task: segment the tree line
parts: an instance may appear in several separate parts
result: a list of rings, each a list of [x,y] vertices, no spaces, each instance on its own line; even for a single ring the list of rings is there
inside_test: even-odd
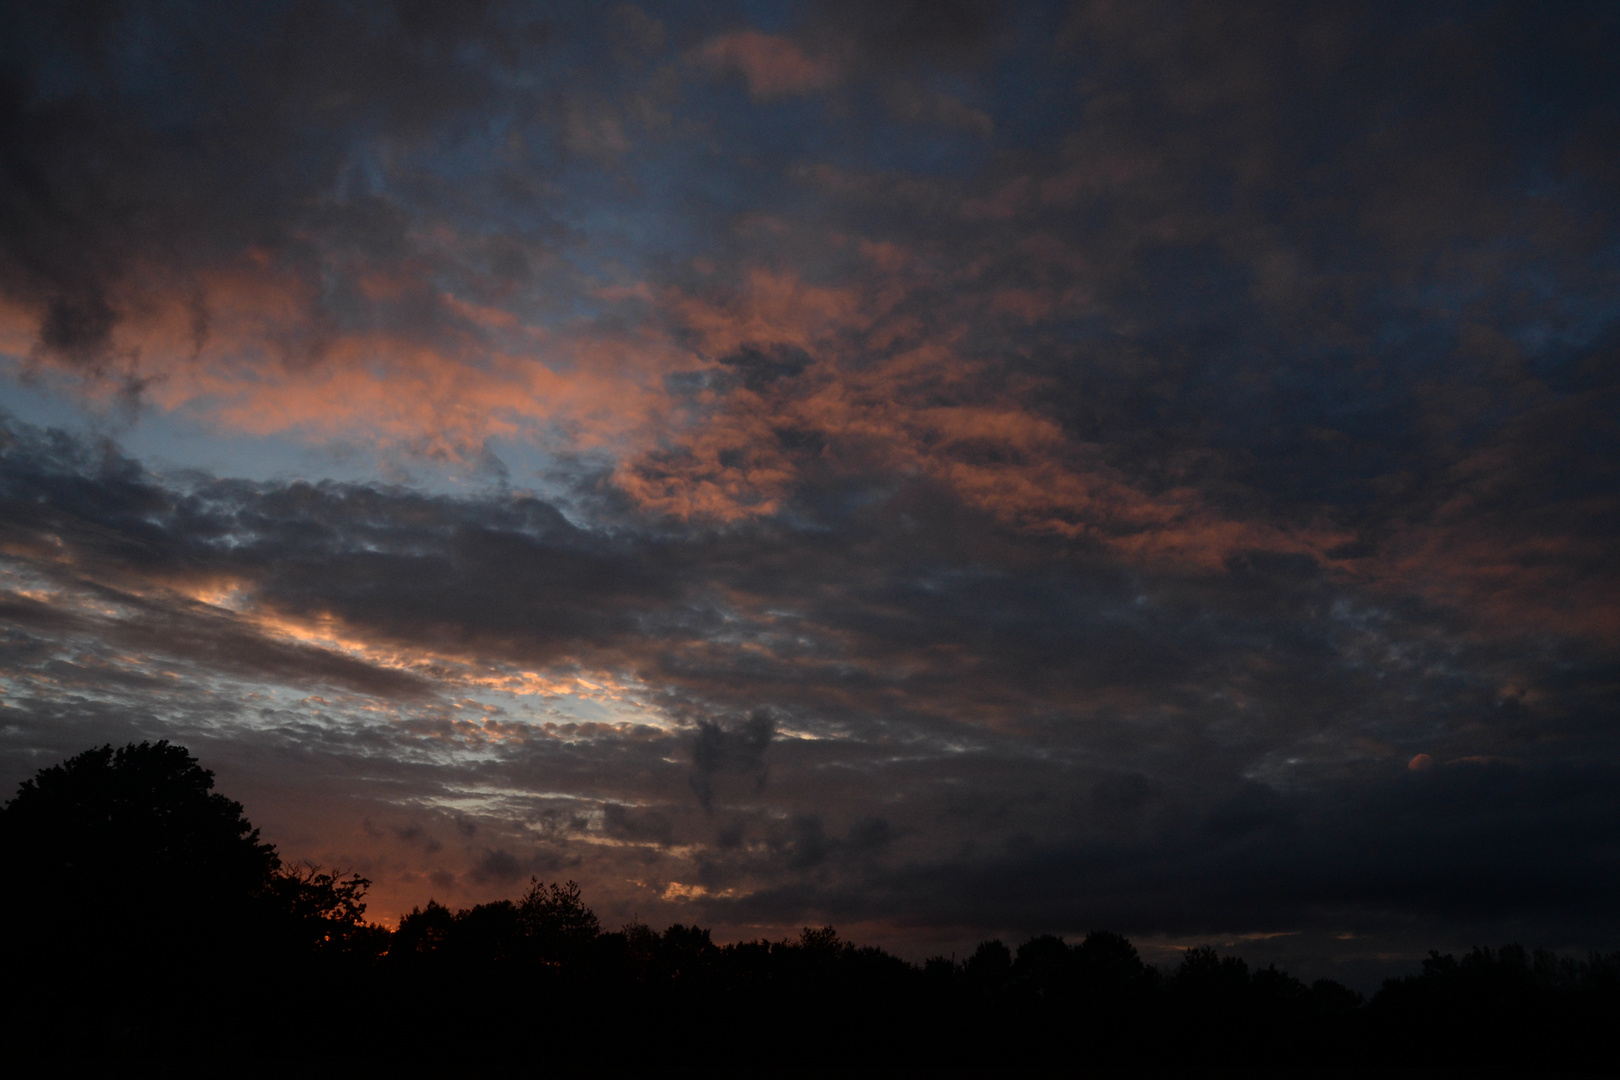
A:
[[[433,901],[402,916],[394,930],[365,921],[365,878],[284,863],[186,749],[161,742],[89,750],[26,781],[0,814],[6,976],[15,1004],[3,1014],[12,1037],[49,1042],[70,1055],[252,1060],[272,1068],[289,1045],[342,1062],[527,1062],[538,1052],[598,1073],[675,1064],[728,1073],[922,1072],[968,1068],[1202,1066],[1616,1069],[1612,1032],[1620,1029],[1620,953],[1575,958],[1510,946],[1454,956],[1432,953],[1419,973],[1387,980],[1371,1000],[1329,979],[1306,984],[1271,965],[1259,970],[1207,947],[1187,950],[1173,969],[1146,964],[1127,938],[1099,930],[1074,943],[1043,934],[1016,946],[987,940],[965,959],[935,957],[919,964],[843,939],[833,927],[805,928],[796,938],[718,944],[699,926],[603,928],[574,883],[531,881],[523,896],[455,910]]]

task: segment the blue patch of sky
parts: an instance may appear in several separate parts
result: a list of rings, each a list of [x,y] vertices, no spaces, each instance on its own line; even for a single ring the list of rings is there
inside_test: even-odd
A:
[[[1080,70],[1053,45],[1059,40],[1063,13],[1055,8],[1038,8],[1017,23],[990,75],[987,111],[993,116],[998,144],[1004,149],[1047,149],[1072,129],[1083,104],[1074,87]]]
[[[1218,330],[1230,334],[1239,328],[1255,325],[1257,316],[1251,294],[1253,275],[1251,266],[1232,261],[1218,244],[1208,243],[1146,248],[1139,257],[1139,270],[1130,283],[1136,287],[1120,303],[1160,334],[1173,330],[1208,335]]]
[[[880,88],[858,85],[823,94],[817,93],[757,101],[748,96],[741,80],[733,77],[689,88],[689,100],[709,121],[712,142],[718,143],[718,153],[703,165],[702,183],[708,191],[755,199],[766,184],[779,184],[784,173],[805,162],[827,164],[849,170],[913,172],[922,176],[976,170],[986,161],[988,140],[977,133],[891,119]]]
[[[42,35],[27,24],[45,22],[44,7],[31,11],[28,5],[11,5],[0,14],[6,20],[0,23],[0,30],[23,26],[15,35],[0,34],[0,56],[5,57],[8,69],[29,71],[33,101],[37,104],[51,104],[87,92],[94,82],[90,69],[84,65],[78,52],[59,39]],[[25,62],[19,64],[15,57],[26,49]]]
[[[1499,328],[1525,351],[1527,363],[1542,378],[1570,389],[1582,378],[1584,365],[1596,343],[1613,338],[1620,323],[1620,304],[1612,290],[1620,276],[1620,267],[1580,267],[1573,273],[1534,262],[1522,262],[1504,274],[1502,283],[1518,294],[1507,314],[1515,316]]]
[[[0,375],[0,410],[30,425],[57,428],[84,439],[109,439],[130,456],[159,473],[174,474],[194,470],[216,477],[275,483],[328,480],[349,483],[407,484],[426,494],[489,497],[512,487],[551,501],[566,501],[581,465],[563,461],[536,444],[522,440],[488,439],[485,455],[458,461],[436,459],[367,441],[312,440],[295,434],[254,435],[224,430],[209,420],[204,411],[184,408],[173,413],[136,405],[90,401],[70,386],[44,378],[20,379],[14,359]]]
[[[857,167],[886,172],[901,172],[924,177],[953,177],[966,181],[981,173],[991,163],[996,148],[992,141],[977,132],[889,120],[872,126],[867,142],[857,146],[838,146],[825,155],[826,160],[847,168]]]
[[[640,130],[626,122],[631,148],[615,164],[559,155],[550,123],[523,127],[527,168],[546,179],[562,193],[552,207],[500,196],[488,162],[498,160],[518,119],[508,112],[479,131],[460,131],[423,156],[422,166],[455,186],[489,193],[474,211],[487,223],[499,220],[522,230],[540,231],[561,220],[580,240],[558,253],[579,272],[607,281],[635,275],[649,263],[683,259],[713,246],[730,219],[742,211],[783,208],[804,200],[804,191],[789,181],[790,170],[807,160],[863,170],[898,170],[924,174],[973,172],[984,166],[992,147],[980,134],[865,118],[886,115],[879,101],[865,102],[861,120],[835,116],[828,101],[816,95],[759,102],[750,99],[738,78],[694,78],[684,87],[687,113],[705,117],[700,134]],[[591,314],[591,304],[575,296],[576,314]],[[940,86],[961,92],[960,80],[947,80]],[[600,104],[610,107],[614,96],[605,95]]]
[[[743,0],[735,6],[741,18],[739,23],[768,34],[784,35],[802,23],[809,6],[803,3],[782,2],[782,0]]]
[[[206,124],[220,93],[233,90],[237,73],[235,63],[217,63],[221,57],[250,56],[269,34],[281,5],[183,3],[166,5],[157,13],[128,10],[105,30],[103,53],[53,48],[54,41],[34,35],[29,44],[44,62],[35,68],[35,90],[44,101],[82,94],[107,97],[137,109],[148,127],[173,136],[195,136]],[[107,61],[94,71],[80,61],[87,54]],[[191,51],[202,39],[212,43],[205,55]],[[222,80],[227,86],[204,86]]]
[[[643,278],[646,268],[656,262],[679,261],[712,249],[738,194],[738,185],[730,174],[719,178],[714,171],[693,167],[695,154],[678,152],[670,155],[646,154],[630,165],[633,198],[592,196],[604,187],[613,187],[612,178],[599,173],[576,174],[564,181],[568,194],[563,200],[567,208],[558,215],[585,239],[561,253],[570,266],[586,276],[603,283]],[[590,305],[580,315],[596,310]]]
[[[474,234],[506,234],[554,241],[553,253],[578,272],[601,282],[623,280],[627,269],[634,277],[646,259],[663,253],[689,251],[698,246],[706,218],[686,212],[697,184],[714,179],[717,172],[698,150],[639,133],[620,163],[610,164],[557,154],[555,133],[547,126],[521,128],[525,152],[523,163],[492,169],[490,163],[501,161],[518,120],[510,113],[487,125],[482,133],[460,133],[421,158],[421,168],[452,189],[477,191],[480,197],[460,202],[458,223]],[[503,180],[515,169],[540,178],[558,194],[550,200],[532,198],[532,192],[503,190]],[[593,315],[599,308],[582,295],[568,297],[575,315]],[[439,183],[415,183],[406,188],[430,197],[439,196]]]
[[[1106,315],[1094,315],[1085,317],[1052,321],[1049,331],[1061,340],[1073,342],[1114,341],[1118,336],[1113,325],[1113,320]]]

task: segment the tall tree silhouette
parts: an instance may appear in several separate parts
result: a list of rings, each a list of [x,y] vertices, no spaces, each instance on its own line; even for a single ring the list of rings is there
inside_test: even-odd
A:
[[[120,1014],[140,1029],[165,1009],[218,1016],[233,1010],[247,987],[262,998],[299,960],[350,954],[357,942],[376,952],[386,947],[378,929],[363,925],[365,879],[312,868],[284,868],[273,846],[262,841],[240,804],[213,790],[213,775],[183,748],[164,741],[88,750],[27,780],[0,813],[0,864],[8,875],[0,897],[0,915],[12,933],[6,962],[15,984],[31,987],[31,1006],[53,1023],[92,1033],[118,1026]]]
[[[532,877],[530,887],[517,906],[520,924],[539,958],[549,962],[565,962],[579,956],[600,933],[599,921],[591,909],[582,901],[579,886],[573,881],[548,884]]]
[[[241,805],[213,791],[213,775],[183,748],[162,741],[88,750],[27,780],[0,814],[0,860],[14,883],[6,902],[23,907],[31,923],[75,927],[82,933],[94,926],[116,932],[141,930],[144,936],[184,924],[190,936],[240,918],[280,865],[275,851],[246,820]]]

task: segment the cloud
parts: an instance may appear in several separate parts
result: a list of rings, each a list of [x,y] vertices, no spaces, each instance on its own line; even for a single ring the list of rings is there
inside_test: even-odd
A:
[[[1005,30],[1006,12],[999,5],[972,0],[951,0],[935,3],[907,0],[878,7],[840,0],[821,0],[810,17],[812,32],[843,39],[873,67],[921,63],[945,69],[982,60],[999,42]]]
[[[1167,819],[1147,837],[1128,844],[1074,838],[1062,843],[1033,841],[937,861],[886,867],[854,881],[784,888],[725,901],[735,919],[767,919],[804,907],[842,911],[842,917],[999,928],[1014,934],[1083,933],[1086,926],[1116,926],[1131,934],[1187,936],[1274,927],[1343,927],[1357,932],[1403,936],[1417,923],[1429,934],[1451,933],[1439,927],[1519,927],[1515,920],[1538,920],[1544,940],[1576,940],[1602,932],[1602,890],[1611,886],[1614,869],[1600,852],[1614,837],[1602,796],[1589,802],[1611,779],[1589,770],[1454,766],[1408,779],[1392,775],[1357,791],[1320,791],[1294,798],[1286,814],[1257,808],[1280,800],[1277,792],[1241,788],[1205,811]]]
[[[481,884],[509,885],[522,877],[522,867],[518,859],[507,850],[487,850],[471,871],[472,879]]]
[[[9,62],[2,108],[15,167],[7,171],[4,218],[0,220],[0,282],[38,314],[41,349],[74,364],[92,367],[122,364],[115,332],[125,317],[142,313],[155,293],[191,294],[196,275],[216,259],[259,247],[307,271],[299,235],[312,227],[335,227],[356,242],[388,240],[375,229],[393,224],[386,201],[362,198],[334,206],[325,196],[353,174],[351,127],[369,114],[389,137],[416,139],[492,88],[487,72],[502,62],[490,11],[463,4],[454,19],[431,25],[396,21],[385,7],[348,11],[257,9],[244,15],[261,50],[217,46],[231,40],[219,18],[188,16],[187,33],[180,33],[176,13],[98,4],[91,13],[40,12],[13,20],[13,28],[31,47]],[[135,32],[161,43],[142,72],[121,65],[117,43]],[[481,64],[435,63],[429,57],[461,47],[481,55]],[[208,334],[208,308],[198,303],[187,320],[199,340]],[[79,167],[88,151],[103,163],[96,176]],[[208,109],[166,108],[185,100],[213,102]],[[518,47],[525,34],[503,34],[504,43]]]
[[[748,775],[757,774],[757,786],[763,788],[768,774],[764,761],[764,755],[775,734],[775,723],[767,713],[754,712],[732,731],[710,721],[699,721],[692,749],[693,772],[690,783],[704,809],[712,809],[715,779],[718,774],[733,772]]]
[[[357,868],[406,911],[431,887],[467,903],[510,894],[515,867],[576,875],[607,920],[719,921],[722,936],[851,920],[876,940],[955,941],[1032,931],[1603,934],[1597,899],[1611,894],[1616,494],[1612,15],[1319,8],[816,4],[750,30],[699,9],[250,5],[227,16],[99,6],[0,15],[0,766],[19,780],[52,756],[135,737],[184,737],[290,855]],[[393,483],[323,480],[324,463],[228,448],[232,432],[317,451],[333,441],[375,447]],[[444,480],[436,461],[486,465],[486,487]],[[218,463],[253,453],[256,481]]]
[[[699,54],[705,63],[742,73],[754,98],[761,99],[804,94],[824,89],[833,83],[839,74],[836,65],[827,60],[810,58],[791,40],[749,29],[725,34],[705,44]]]
[[[91,386],[232,429],[321,440],[365,434],[391,452],[470,462],[496,438],[607,458],[617,494],[642,511],[698,524],[790,513],[826,486],[919,472],[996,522],[1140,560],[1217,573],[1250,550],[1309,557],[1483,615],[1613,637],[1612,606],[1568,602],[1606,577],[1589,494],[1547,505],[1545,477],[1600,469],[1604,384],[1558,386],[1535,373],[1508,325],[1492,326],[1484,249],[1504,220],[1514,246],[1575,296],[1592,292],[1511,183],[1489,185],[1437,216],[1416,203],[1424,189],[1354,165],[1369,153],[1426,161],[1454,187],[1485,157],[1539,160],[1540,143],[1509,146],[1480,126],[1442,123],[1459,106],[1450,83],[1425,89],[1391,147],[1340,105],[1367,86],[1324,80],[1282,96],[1296,39],[1334,63],[1368,49],[1371,32],[1330,13],[1286,25],[1200,20],[1155,37],[1148,20],[1080,8],[1064,47],[1099,64],[1087,85],[1125,88],[1053,129],[1018,161],[997,157],[970,180],[880,175],[885,221],[875,229],[852,189],[821,211],[840,228],[794,227],[770,210],[792,198],[791,172],[759,192],[758,240],[737,250],[728,274],[588,288],[555,257],[570,230],[541,213],[496,230],[524,202],[510,185],[532,139],[546,133],[605,163],[631,151],[620,104],[606,86],[577,86],[490,158],[491,212],[471,213],[425,197],[418,183],[471,116],[516,104],[484,69],[430,59],[456,44],[505,64],[564,44],[541,24],[478,7],[440,26],[382,19],[360,34],[362,60],[332,100],[369,97],[384,120],[380,137],[349,103],[316,124],[311,97],[321,85],[258,69],[216,141],[152,140],[140,154],[112,137],[114,103],[85,90],[71,110],[24,92],[13,103],[30,170],[68,178],[77,160],[57,138],[76,115],[159,233],[134,232],[113,196],[79,180],[50,185],[76,225],[36,243],[31,216],[8,229],[11,314],[36,372],[87,372]],[[1454,420],[1481,345],[1431,357],[1422,386],[1408,378],[1397,351],[1358,348],[1432,324],[1398,299],[1412,256],[1371,221],[1357,237],[1340,235],[1335,198],[1444,225],[1460,256],[1435,270],[1474,306],[1459,335],[1498,342],[1491,396],[1518,414],[1496,434]],[[947,11],[820,12],[803,30],[916,65],[983,64],[1008,42],[991,14],[969,5]],[[254,139],[254,151],[324,161],[325,172],[265,164],[254,197],[197,201],[169,176],[223,173],[235,139]],[[1311,173],[1288,133],[1313,116],[1332,117],[1326,143],[1346,166],[1301,188],[1288,178]],[[1419,19],[1458,72],[1515,46],[1501,27],[1470,43]],[[1489,528],[1440,520],[1484,488],[1521,495]],[[513,292],[513,278],[595,306],[596,318],[561,321]],[[751,30],[710,40],[726,64],[797,47]],[[312,64],[345,28],[335,23],[288,46]],[[1220,211],[1202,177],[1225,176],[1242,197]],[[421,69],[441,91],[422,97],[392,76]],[[1357,280],[1383,282],[1345,319],[1343,301]],[[51,315],[56,280],[92,289]],[[80,268],[65,277],[48,268],[74,244]],[[90,38],[74,39],[91,65],[111,64]],[[792,366],[750,367],[740,358],[791,355]],[[1564,120],[1574,139],[1595,120],[1578,109]],[[67,31],[47,18],[30,31],[54,41]],[[1236,35],[1243,48],[1207,50],[1199,43]],[[1380,559],[1335,560],[1361,543]],[[129,123],[157,123],[143,97]],[[179,55],[158,74],[185,80]],[[1574,179],[1565,210],[1585,212]],[[1211,142],[1210,115],[1234,137]],[[1352,423],[1329,401],[1357,401]],[[1149,73],[1138,87],[1121,56]],[[1281,386],[1329,387],[1287,397]],[[1279,190],[1288,214],[1265,210]],[[45,77],[24,64],[23,86]]]

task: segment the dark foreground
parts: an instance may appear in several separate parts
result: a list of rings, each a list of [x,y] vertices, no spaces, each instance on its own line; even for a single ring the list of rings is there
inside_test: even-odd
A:
[[[124,1072],[148,1068],[259,1076],[312,1067],[369,1075],[459,1075],[496,1068],[581,1076],[697,1072],[718,1076],[936,1075],[1265,1076],[1610,1075],[1620,1070],[1620,955],[1568,958],[1509,946],[1426,960],[1421,973],[1388,981],[1370,1001],[1330,980],[1308,986],[1274,968],[1251,971],[1240,958],[1190,949],[1173,972],[1145,966],[1127,939],[1098,931],[1077,944],[1040,936],[1012,948],[990,940],[963,962],[934,958],[921,966],[842,940],[832,928],[807,929],[795,940],[718,945],[699,927],[602,929],[574,886],[533,882],[523,898],[454,911],[433,903],[404,917],[395,932],[364,922],[364,880],[284,865],[183,749],[144,745],[88,752],[29,781],[0,815],[7,997],[3,1031],[9,1047],[43,1049],[67,1072],[96,1061]]]
[[[23,944],[7,967],[26,997],[7,1017],[13,1040],[44,1040],[74,1058],[233,1064],[279,1071],[290,1057],[415,1074],[548,1062],[585,1076],[681,1068],[729,1076],[960,1072],[1127,1075],[1281,1075],[1276,1070],[1327,1077],[1381,1074],[1388,1070],[1512,1070],[1518,1074],[1613,1071],[1620,1017],[1620,958],[1563,959],[1509,947],[1429,960],[1421,974],[1388,982],[1369,1002],[1331,981],[1306,985],[1273,968],[1250,972],[1241,959],[1192,949],[1172,974],[1142,964],[1128,940],[1096,932],[1075,946],[1046,936],[1012,949],[988,941],[962,964],[938,958],[920,966],[840,940],[831,929],[807,930],[794,941],[717,945],[698,927],[599,929],[573,889],[535,884],[523,902],[413,912],[393,934],[360,924],[261,925],[255,934],[197,949],[165,932],[115,950],[102,938],[92,950],[42,937]]]

